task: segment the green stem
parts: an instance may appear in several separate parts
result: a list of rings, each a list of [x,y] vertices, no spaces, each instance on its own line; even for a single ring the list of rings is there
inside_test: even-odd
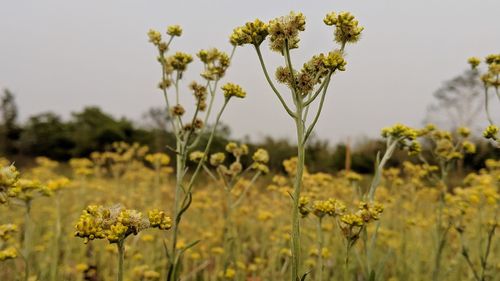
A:
[[[118,253],[118,266],[117,281],[123,281],[123,272],[124,254],[124,240],[122,240],[117,243]]]
[[[268,83],[276,95],[287,112],[292,118],[295,118],[295,114],[288,106],[282,96],[276,88],[271,80],[264,62],[259,46],[255,46],[256,51],[263,71],[266,79]]]
[[[231,207],[234,208],[235,208],[241,204],[241,203],[246,196],[248,192],[253,185],[257,179],[261,174],[261,172],[260,171],[255,174],[242,193],[239,198],[235,201]]]
[[[177,176],[176,186],[174,219],[172,231],[172,248],[170,256],[170,263],[167,276],[167,280],[173,280],[175,277],[177,265],[179,259],[177,251],[177,240],[179,229],[179,227],[183,212],[188,208],[189,201],[191,197],[191,192],[196,178],[203,166],[206,157],[203,158],[198,164],[188,184],[187,189],[184,189],[183,184],[183,180],[185,173],[184,171],[187,157],[187,150],[180,147],[180,143],[178,141],[177,146],[178,150],[182,151],[182,155],[177,155],[177,171],[176,178]],[[220,111],[217,116],[216,120],[208,141],[204,151],[204,156],[208,155],[211,144],[221,117],[228,103],[229,99],[226,98],[224,103]],[[180,201],[181,191],[183,191],[184,195],[181,204]]]
[[[182,150],[182,146],[181,142],[177,141],[177,145],[176,149],[180,152],[176,156],[176,185],[174,199],[174,218],[176,218],[179,216],[181,199],[182,184],[184,176],[185,163],[183,155],[181,152]],[[177,243],[177,239],[179,226],[179,220],[175,219],[173,223],[172,240],[172,253],[171,255],[172,259],[176,259],[177,246],[176,248]]]
[[[373,202],[376,189],[378,186],[380,182],[382,173],[385,166],[388,160],[391,158],[394,151],[399,141],[400,140],[388,140],[388,146],[386,151],[383,156],[381,161],[378,164],[376,168],[375,174],[370,186],[368,196],[370,202]]]
[[[325,86],[329,83],[329,79],[335,70],[335,69],[332,71],[328,73],[327,79],[324,80],[320,86],[316,91],[308,100],[304,102],[304,106],[306,107],[310,105],[317,97],[321,92]]]
[[[30,216],[31,210],[31,203],[32,202],[28,201],[25,206],[25,222],[23,248],[23,253],[25,264],[25,270],[24,281],[28,281],[30,276],[30,270],[31,248],[31,214]]]
[[[322,110],[324,103],[329,82],[330,82],[331,74],[326,78],[326,84],[324,88],[323,87],[323,92],[321,97],[319,107],[314,119],[310,126],[309,126],[305,135],[304,141],[307,142],[307,141],[311,134],[318,120]]]
[[[349,259],[351,246],[351,242],[349,241],[347,241],[346,246],[346,252],[344,266],[344,281],[347,281],[349,278]]]
[[[292,94],[297,105],[299,101],[302,103],[302,98],[296,88],[297,82],[296,84],[296,79],[294,69],[291,60],[289,45],[288,39],[285,39],[285,46],[284,50],[285,58],[285,62],[288,68],[292,78],[291,85],[290,89],[291,87]],[[302,118],[302,114],[296,117],[298,118]]]
[[[295,281],[299,279],[299,274],[301,262],[300,232],[299,211],[299,202],[301,191],[303,174],[305,162],[305,154],[304,131],[304,124],[300,118],[296,118],[297,139],[298,145],[298,158],[297,169],[295,179],[293,196],[292,223],[292,277],[291,281]],[[297,108],[296,112],[297,116],[302,116],[302,107],[300,101]]]
[[[213,139],[215,132],[220,121],[220,119],[230,99],[226,98],[223,105],[216,118],[216,120],[206,146],[204,152],[205,157],[208,153],[210,149]],[[206,160],[204,157],[198,164],[189,182],[187,190],[187,193],[190,193],[192,189],[195,180],[203,165]]]
[[[57,281],[57,270],[59,263],[59,248],[60,244],[61,228],[60,204],[60,195],[58,192],[55,196],[55,214],[56,218],[55,233],[53,250],[52,255],[52,260],[50,274],[50,280],[53,281]]]
[[[496,225],[492,227],[488,234],[488,238],[485,252],[484,257],[481,258],[481,281],[487,280],[486,279],[486,275],[487,263],[491,248],[492,244],[492,241],[497,225]]]
[[[225,188],[226,202],[225,226],[224,241],[225,254],[224,269],[224,273],[228,268],[228,267],[236,265],[235,257],[236,259],[235,246],[235,240],[237,236],[233,222],[232,216],[233,210],[232,193],[231,195],[232,186],[228,186]]]
[[[488,121],[489,121],[490,125],[493,125],[494,123],[489,111],[489,102],[488,89],[485,85],[484,90],[485,88],[485,109]]]
[[[318,264],[317,273],[318,273],[317,277],[317,281],[322,281],[323,279],[323,272],[324,268],[323,259],[323,254],[322,256],[324,240],[322,226],[322,218],[320,218],[319,217],[317,226],[318,244]]]

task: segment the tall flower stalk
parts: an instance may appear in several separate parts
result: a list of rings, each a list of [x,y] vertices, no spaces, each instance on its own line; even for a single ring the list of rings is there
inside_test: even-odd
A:
[[[209,161],[210,165],[216,168],[214,174],[207,165],[203,166],[204,170],[211,178],[224,187],[225,196],[224,221],[225,225],[224,230],[224,237],[223,244],[224,248],[223,269],[219,274],[223,276],[231,275],[231,272],[235,272],[236,280],[243,280],[242,272],[237,268],[238,244],[238,232],[233,215],[237,207],[241,204],[256,181],[261,175],[270,172],[267,164],[269,161],[269,155],[267,151],[263,149],[258,149],[252,156],[253,162],[245,168],[243,167],[242,160],[249,152],[248,146],[244,144],[239,145],[234,142],[230,142],[226,145],[225,150],[234,161],[228,166],[225,165],[226,160],[226,154],[222,152],[218,152],[211,155]],[[197,161],[201,160],[198,156],[204,155],[195,151],[191,156],[192,160]]]
[[[205,81],[203,85],[193,81],[189,86],[195,98],[195,109],[193,115],[186,122],[183,118],[185,110],[181,104],[180,83],[188,66],[193,60],[191,55],[181,52],[177,52],[173,55],[167,56],[170,45],[174,38],[182,35],[182,29],[178,25],[168,26],[167,33],[169,39],[163,42],[161,32],[150,30],[148,34],[149,40],[158,50],[158,60],[162,69],[162,77],[158,86],[162,91],[166,105],[167,112],[170,116],[170,124],[175,136],[175,148],[170,148],[176,155],[176,180],[174,196],[173,212],[174,218],[172,231],[171,244],[165,246],[168,259],[167,274],[166,280],[175,281],[180,279],[182,256],[186,250],[198,243],[198,241],[191,242],[188,246],[180,250],[177,245],[180,228],[180,223],[183,215],[188,209],[192,201],[192,190],[196,179],[206,159],[218,125],[225,109],[232,97],[244,98],[246,93],[239,85],[228,83],[221,87],[224,94],[224,103],[216,115],[214,124],[210,130],[208,140],[202,152],[202,156],[193,173],[189,177],[186,162],[191,152],[198,147],[201,138],[207,131],[207,123],[213,111],[213,107],[219,82],[224,76],[234,53],[235,47],[230,55],[216,49],[201,50],[196,54],[204,66],[203,70],[200,75]],[[205,112],[204,118],[200,118],[201,112]],[[169,88],[173,88],[173,93],[168,93]]]
[[[258,19],[243,26],[235,28],[230,38],[230,42],[235,46],[239,46],[247,44],[253,45],[255,49],[267,82],[277,97],[287,113],[295,123],[297,139],[297,169],[292,197],[291,222],[292,226],[291,243],[292,261],[291,266],[291,281],[304,280],[307,274],[301,274],[301,258],[299,212],[299,200],[301,193],[306,153],[306,144],[314,129],[323,108],[326,95],[332,76],[336,71],[344,71],[346,63],[344,59],[344,49],[347,43],[353,43],[359,40],[363,27],[358,26],[358,21],[348,11],[337,14],[332,12],[326,15],[324,22],[330,26],[335,26],[335,41],[340,44],[340,49],[330,51],[326,54],[321,54],[314,56],[299,70],[294,67],[290,51],[299,47],[299,33],[305,30],[305,16],[301,13],[292,12],[288,15],[279,17],[270,21],[266,24]],[[285,84],[289,89],[294,106],[291,106],[276,87],[269,74],[262,55],[260,47],[265,38],[269,37],[270,49],[278,53],[283,57],[285,66],[276,68],[276,80],[280,83]],[[318,107],[312,121],[308,125],[307,120],[311,105],[319,100]]]

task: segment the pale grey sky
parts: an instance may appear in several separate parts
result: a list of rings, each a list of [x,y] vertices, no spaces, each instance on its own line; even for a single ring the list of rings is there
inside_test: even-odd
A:
[[[183,50],[193,54],[201,48],[216,47],[230,52],[228,37],[234,27],[256,18],[266,21],[294,10],[303,12],[307,18],[306,31],[302,33],[301,49],[294,52],[294,64],[300,65],[313,54],[330,50],[335,47],[332,38],[332,30],[321,22],[328,11],[351,11],[365,28],[362,40],[358,44],[347,47],[347,71],[336,75],[329,91],[324,111],[316,130],[318,136],[336,142],[351,136],[376,136],[382,127],[398,122],[419,126],[435,90],[446,80],[467,69],[466,60],[471,55],[483,56],[500,51],[500,0],[494,0],[269,0],[238,1],[234,0],[116,1],[88,0],[84,1],[52,0],[41,1],[31,0],[16,1],[0,0],[0,88],[8,87],[16,94],[22,119],[34,113],[51,110],[66,116],[88,105],[97,105],[117,116],[123,115],[136,120],[150,107],[163,105],[163,99],[156,87],[159,76],[159,67],[155,59],[155,50],[147,41],[146,33],[149,28],[164,30],[167,25],[180,24],[184,29],[184,35],[173,43],[173,50]],[[254,138],[269,135],[281,137],[294,135],[294,127],[265,81],[252,47],[244,47],[237,50],[232,66],[225,81],[233,81],[242,85],[249,92],[246,100],[234,100],[223,117],[225,123],[230,124],[236,138],[247,134]],[[281,61],[280,56],[265,49],[264,54],[272,71]],[[201,64],[191,64],[189,79],[195,79]],[[186,103],[192,103],[191,94],[187,93]]]

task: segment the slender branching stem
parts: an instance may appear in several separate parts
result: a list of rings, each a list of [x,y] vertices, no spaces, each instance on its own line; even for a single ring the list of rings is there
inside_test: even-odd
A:
[[[318,120],[321,113],[323,107],[326,94],[331,77],[331,74],[325,79],[326,83],[325,87],[323,87],[323,93],[321,97],[319,107],[313,120],[313,121],[308,128],[305,135],[304,140],[306,143],[310,136]]]
[[[268,83],[272,89],[289,115],[293,118],[295,118],[295,114],[289,107],[285,101],[282,96],[276,88],[269,75],[262,56],[259,46],[255,46],[255,49],[257,53],[260,63],[266,79]]]
[[[324,264],[323,259],[323,253],[324,241],[322,225],[322,217],[318,218],[317,228],[318,244],[318,250],[317,248],[318,254],[318,261],[317,272],[317,276],[316,280],[318,281],[322,281],[323,279]]]
[[[223,105],[216,118],[215,123],[210,134],[208,141],[203,154],[207,155],[211,146],[216,130],[220,121],[220,119],[230,99],[226,98]],[[207,159],[202,159],[198,164],[187,186],[186,193],[190,193],[194,184],[194,182],[203,165],[206,160]]]
[[[370,186],[368,194],[368,198],[370,202],[373,202],[375,194],[376,189],[380,183],[381,178],[383,170],[387,162],[392,156],[396,148],[398,143],[400,140],[399,139],[393,140],[389,137],[388,142],[388,146],[381,160],[377,164],[377,165],[373,179]]]
[[[487,117],[488,121],[491,125],[495,124],[493,122],[493,120],[490,114],[489,107],[489,102],[488,87],[485,86],[484,89],[485,89],[484,94],[485,92],[485,110]]]
[[[333,73],[334,71],[328,73],[327,78],[325,78],[320,86],[312,96],[311,96],[304,102],[304,106],[307,107],[313,102],[314,102],[317,97],[322,91],[325,86],[330,82],[329,79],[329,78]]]
[[[254,184],[261,174],[260,170],[259,172],[258,172],[254,175],[250,181],[246,186],[244,190],[240,196],[231,206],[231,208],[235,208],[241,204],[241,203],[248,193],[250,189]]]

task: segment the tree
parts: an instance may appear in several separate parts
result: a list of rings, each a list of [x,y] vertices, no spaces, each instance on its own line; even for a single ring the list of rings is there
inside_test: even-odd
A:
[[[72,137],[72,134],[68,125],[61,120],[60,116],[53,113],[41,113],[30,118],[25,126],[20,139],[20,145],[21,153],[27,156],[46,156],[53,159],[60,160],[68,160],[72,155],[71,151],[76,145]]]
[[[0,99],[0,114],[1,118],[0,131],[0,148],[2,153],[7,155],[11,155],[17,153],[17,142],[19,139],[21,130],[17,123],[18,111],[17,106],[15,102],[15,95],[5,88],[3,95]]]
[[[78,157],[87,155],[93,151],[103,150],[106,146],[114,142],[123,141],[131,143],[137,140],[132,122],[131,122],[124,118],[117,120],[112,116],[104,112],[97,107],[85,107],[82,112],[73,113],[69,125],[76,143],[74,148],[73,155]]]
[[[434,94],[436,101],[428,107],[425,123],[433,123],[444,129],[454,130],[461,126],[472,128],[476,125],[477,118],[482,109],[483,103],[481,96],[483,89],[481,82],[479,79],[479,73],[475,70],[468,70],[461,75],[445,82]]]

